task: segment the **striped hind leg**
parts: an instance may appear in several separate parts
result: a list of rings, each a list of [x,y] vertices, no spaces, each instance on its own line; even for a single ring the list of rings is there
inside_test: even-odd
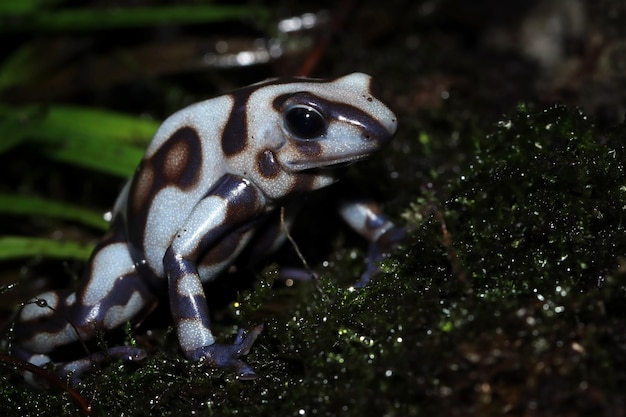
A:
[[[85,280],[77,291],[50,291],[42,294],[25,303],[16,320],[14,353],[20,358],[37,365],[41,365],[51,361],[49,354],[57,349],[74,342],[90,340],[98,331],[106,331],[117,327],[136,316],[155,301],[155,296],[137,272],[127,246],[122,236],[112,233],[99,244],[91,257]],[[124,352],[124,347],[111,349],[111,355],[117,357],[139,358],[144,356],[133,347]],[[71,362],[60,368],[60,373],[82,372],[90,365],[80,361]],[[88,361],[100,359],[101,354],[97,354]]]

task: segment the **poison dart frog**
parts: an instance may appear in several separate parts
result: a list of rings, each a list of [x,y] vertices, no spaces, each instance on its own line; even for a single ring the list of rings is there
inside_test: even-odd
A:
[[[377,96],[370,75],[354,73],[336,79],[324,80],[303,78],[271,79],[192,105],[173,114],[159,127],[134,175],[125,185],[114,206],[110,231],[94,249],[78,290],[49,291],[24,304],[16,319],[13,353],[37,366],[51,361],[50,353],[72,342],[93,338],[96,333],[116,328],[141,314],[160,297],[167,296],[178,340],[186,358],[224,368],[232,368],[240,379],[254,379],[255,371],[241,358],[248,353],[262,329],[262,324],[245,334],[241,329],[233,344],[218,343],[212,331],[203,284],[214,279],[236,262],[246,247],[252,245],[255,256],[276,250],[285,238],[276,213],[301,195],[330,185],[338,179],[339,167],[368,157],[390,141],[397,128],[397,117]],[[349,225],[370,242],[368,265],[358,285],[365,285],[376,271],[376,263],[403,237],[403,229],[394,225],[371,200],[347,197],[338,203],[339,212]],[[101,354],[59,365],[64,374],[84,371]],[[144,357],[145,353],[136,347],[110,347],[108,355],[129,359]]]

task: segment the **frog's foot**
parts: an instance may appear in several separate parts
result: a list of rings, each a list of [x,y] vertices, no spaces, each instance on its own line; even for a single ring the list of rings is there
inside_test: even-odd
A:
[[[354,288],[361,288],[366,286],[370,281],[380,270],[378,263],[380,261],[390,254],[393,249],[404,240],[407,232],[405,228],[401,227],[392,227],[380,235],[375,241],[370,244],[368,252],[368,261],[366,269],[360,278],[358,282],[353,285]]]
[[[263,329],[263,323],[252,329],[247,336],[244,337],[244,330],[240,329],[235,341],[232,345],[218,344],[217,343],[200,348],[188,355],[193,360],[203,360],[215,367],[235,369],[238,378],[244,380],[250,380],[254,379],[258,376],[251,367],[239,358],[248,354],[252,346]]]
[[[70,385],[75,386],[81,382],[81,374],[92,369],[93,365],[104,361],[111,358],[126,361],[136,361],[144,359],[147,355],[143,349],[127,346],[118,346],[110,348],[105,351],[97,352],[83,358],[60,364],[56,369],[56,373],[61,377],[67,379],[68,375],[70,379]]]
[[[98,352],[82,358],[68,362],[53,362],[51,358],[45,354],[34,353],[24,349],[15,349],[14,353],[16,357],[40,368],[48,364],[54,365],[54,373],[59,378],[63,380],[69,379],[69,384],[76,387],[81,381],[80,377],[83,373],[92,369],[93,365],[104,361],[111,358],[127,361],[132,361],[141,360],[146,357],[146,353],[143,349],[125,346],[109,348],[106,352]],[[32,370],[28,370],[24,372],[25,381],[33,387],[49,386],[47,379],[53,377],[49,372],[41,370],[43,372],[36,372]]]
[[[319,274],[313,271],[308,270],[303,268],[289,267],[280,267],[279,272],[278,279],[286,282],[289,281],[309,281],[314,280],[319,278]]]

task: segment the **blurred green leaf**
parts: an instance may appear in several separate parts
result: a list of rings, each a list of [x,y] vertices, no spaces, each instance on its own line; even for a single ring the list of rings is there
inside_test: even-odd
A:
[[[52,106],[47,109],[46,117],[41,127],[45,136],[61,139],[67,136],[81,137],[106,141],[113,141],[129,145],[139,146],[142,153],[159,126],[160,122],[115,112],[83,107],[67,106]]]
[[[38,111],[37,107],[30,107],[17,110],[9,110],[0,106],[0,154],[23,142],[34,129],[35,125],[27,121],[31,120],[36,120]]]
[[[0,32],[37,31],[88,31],[148,26],[162,24],[185,24],[214,22],[237,19],[257,19],[267,17],[269,13],[268,9],[239,6],[192,6],[182,5],[180,6],[145,7],[123,7],[95,9],[69,9],[54,11],[35,11],[31,13],[11,14],[7,12],[0,16]]]
[[[82,244],[70,241],[60,241],[51,239],[9,236],[0,237],[0,261],[4,260],[36,256],[42,256],[51,258],[87,260],[90,255],[95,245],[87,244]]]
[[[65,0],[4,0],[0,2],[0,15],[21,14],[33,12],[39,9],[44,6],[49,6],[54,4],[63,2]]]
[[[65,162],[110,174],[125,177],[131,176],[145,152],[144,146],[136,146],[135,143],[147,143],[158,127],[157,123],[114,113],[88,109],[55,106],[51,108],[42,124],[37,136],[33,138],[33,142],[41,146],[38,150],[48,157]]]
[[[35,48],[31,45],[27,45],[20,48],[6,59],[0,69],[0,90],[20,84],[24,81],[32,78],[38,71],[36,63],[37,61],[37,57],[35,53]]]
[[[0,134],[4,139],[0,145],[0,152],[26,140],[37,145],[36,150],[51,158],[98,171],[122,177],[131,176],[145,151],[145,147],[158,127],[158,122],[107,111],[67,106],[54,106],[47,108],[40,106],[30,106],[19,109],[0,108]]]
[[[18,49],[6,58],[0,67],[0,91],[4,90],[10,87],[15,87],[28,81],[45,72],[48,68],[45,62],[41,63],[41,46],[34,43],[28,43]]]
[[[84,208],[61,202],[34,197],[0,194],[0,213],[10,214],[43,216],[74,221],[96,228],[104,230],[108,229],[109,223],[103,217],[102,213],[95,212]]]

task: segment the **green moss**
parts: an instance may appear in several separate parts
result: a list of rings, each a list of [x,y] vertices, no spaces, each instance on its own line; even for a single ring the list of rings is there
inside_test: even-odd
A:
[[[486,135],[475,135],[475,153],[462,173],[449,180],[447,188],[419,199],[405,215],[413,229],[403,248],[382,263],[383,274],[363,290],[351,290],[335,283],[339,277],[358,273],[361,257],[340,242],[321,278],[285,289],[273,282],[276,267],[267,267],[255,291],[245,292],[218,323],[221,342],[233,340],[236,328],[225,323],[235,320],[246,329],[264,320],[266,327],[247,359],[261,377],[251,382],[238,381],[231,372],[198,366],[181,358],[174,335],[167,330],[137,337],[137,345],[152,348],[151,356],[141,363],[112,363],[87,375],[80,389],[85,398],[93,398],[96,412],[108,415],[189,415],[332,416],[503,415],[553,415],[576,414],[607,415],[623,408],[626,361],[624,348],[626,292],[619,264],[626,251],[624,227],[624,127],[600,136],[580,113],[562,106],[540,111],[521,109]],[[33,391],[14,373],[3,374],[1,411],[7,415],[18,406],[28,415],[75,415],[77,408],[67,395],[56,391]]]
[[[522,108],[488,135],[475,140],[477,152],[462,174],[452,182],[434,216],[419,226],[404,263],[395,271],[404,277],[427,268],[440,297],[440,310],[429,313],[434,323],[437,314],[441,315],[439,334],[451,337],[424,348],[428,351],[453,352],[445,368],[430,377],[433,389],[436,381],[448,388],[439,392],[439,400],[449,396],[452,411],[465,406],[481,415],[507,409],[517,413],[546,413],[607,412],[620,404],[624,357],[623,342],[626,293],[623,274],[618,271],[620,257],[626,252],[624,229],[625,185],[624,164],[624,127],[605,135],[598,134],[579,111],[557,106],[537,113]],[[447,355],[439,354],[435,362],[442,363]],[[436,251],[445,246],[445,255]]]

